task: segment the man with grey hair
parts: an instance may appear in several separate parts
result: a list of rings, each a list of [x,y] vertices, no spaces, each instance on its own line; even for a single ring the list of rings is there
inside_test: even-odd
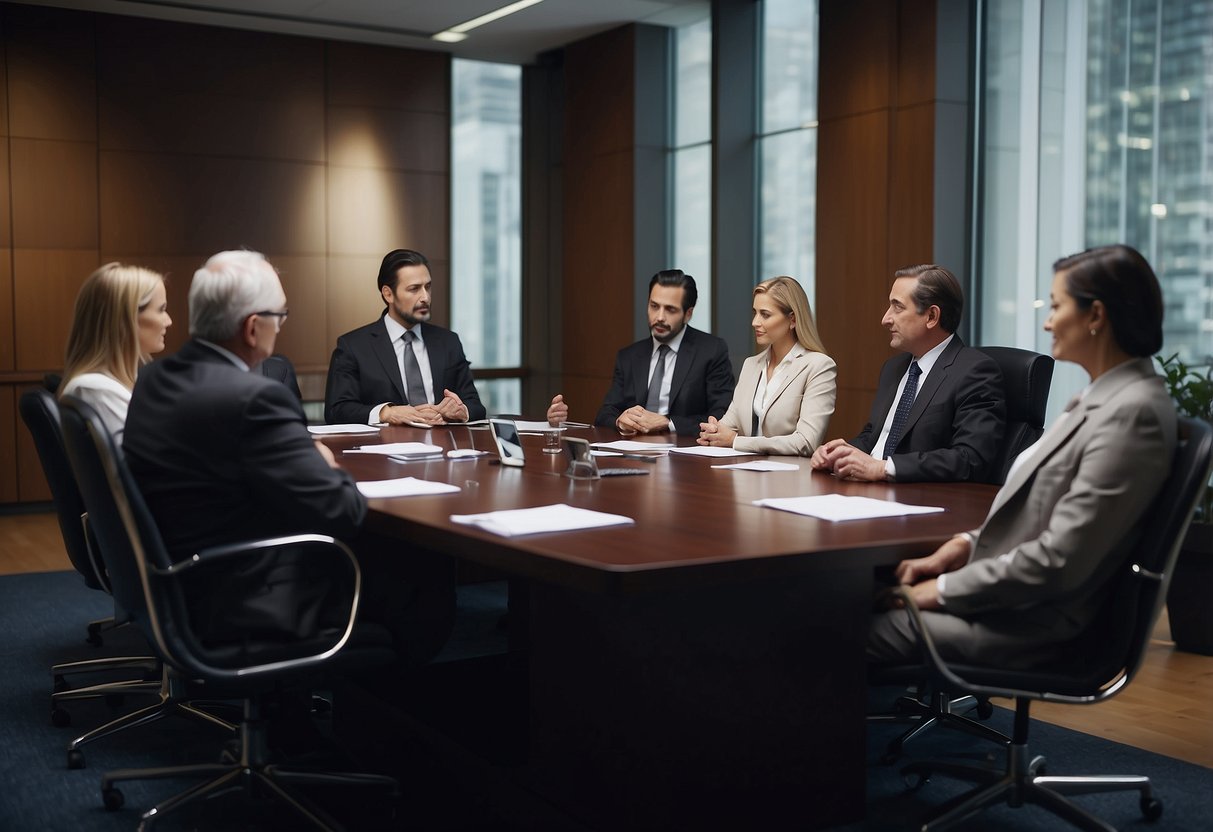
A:
[[[171,555],[182,559],[205,547],[288,534],[318,533],[331,535],[353,545],[363,572],[362,613],[390,628],[403,661],[416,664],[430,659],[447,639],[454,616],[453,564],[447,559],[409,550],[398,542],[378,539],[360,530],[367,508],[350,475],[338,469],[331,451],[311,438],[299,400],[282,384],[251,370],[270,355],[287,316],[286,297],[274,268],[258,252],[232,251],[215,255],[195,273],[189,294],[190,339],[178,353],[141,369],[128,413],[126,458]],[[333,606],[327,582],[299,580],[308,566],[288,558],[258,564],[236,579],[229,573],[208,592],[195,593],[190,602],[195,621],[205,622],[208,641],[238,643],[249,629],[267,627],[306,636]],[[248,593],[258,593],[255,614],[249,610]],[[310,613],[296,618],[285,612],[303,607]]]

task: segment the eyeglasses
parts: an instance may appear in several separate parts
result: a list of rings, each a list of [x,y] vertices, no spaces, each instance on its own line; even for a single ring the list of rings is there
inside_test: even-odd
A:
[[[271,317],[275,318],[276,327],[276,331],[280,331],[281,327],[287,319],[289,314],[289,309],[285,309],[281,311],[259,311],[252,314],[259,317]]]

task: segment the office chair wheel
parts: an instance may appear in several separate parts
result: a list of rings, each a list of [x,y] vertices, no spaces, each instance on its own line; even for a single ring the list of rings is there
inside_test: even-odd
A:
[[[102,799],[105,808],[110,811],[118,811],[124,804],[124,795],[118,788],[112,787],[102,788]]]
[[[992,716],[994,709],[993,703],[987,698],[978,698],[975,710],[977,717],[982,720],[987,720]]]
[[[65,709],[58,707],[54,707],[51,712],[51,722],[56,727],[68,727],[71,723],[70,713]]]
[[[67,767],[70,769],[81,769],[85,767],[85,761],[83,753],[77,749],[70,749],[67,754]]]
[[[1163,815],[1163,805],[1161,801],[1156,798],[1150,797],[1143,797],[1140,802],[1140,807],[1143,817],[1148,821],[1156,821]]]

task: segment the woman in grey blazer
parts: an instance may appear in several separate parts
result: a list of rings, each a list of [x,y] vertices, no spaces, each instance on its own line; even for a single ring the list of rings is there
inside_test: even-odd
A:
[[[1037,443],[1019,455],[981,528],[954,537],[929,556],[901,561],[894,575],[908,587],[945,659],[1028,668],[1064,657],[1067,643],[1091,624],[1111,588],[1109,578],[1123,564],[1136,541],[1137,525],[1169,472],[1176,443],[1177,420],[1174,407],[1150,359],[1162,346],[1163,303],[1158,281],[1145,259],[1131,247],[1117,245],[1097,248],[1057,261],[1051,294],[1051,312],[1043,328],[1053,334],[1053,357],[1080,365],[1092,380]],[[920,655],[906,612],[894,610],[876,616],[869,639],[869,659],[904,662]]]
[[[781,276],[760,283],[753,291],[753,326],[758,345],[764,349],[744,362],[731,404],[721,420],[711,417],[702,424],[698,444],[733,448],[737,450],[782,455],[811,456],[823,438],[836,400],[836,366],[822,346],[803,287],[791,277]]]

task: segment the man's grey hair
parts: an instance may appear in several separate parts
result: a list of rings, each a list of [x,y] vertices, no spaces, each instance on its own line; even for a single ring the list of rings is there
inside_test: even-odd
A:
[[[276,272],[261,253],[249,251],[225,251],[214,255],[194,274],[188,297],[190,335],[217,343],[229,340],[237,335],[243,322],[249,315],[260,311],[273,310],[282,303],[282,288]]]

